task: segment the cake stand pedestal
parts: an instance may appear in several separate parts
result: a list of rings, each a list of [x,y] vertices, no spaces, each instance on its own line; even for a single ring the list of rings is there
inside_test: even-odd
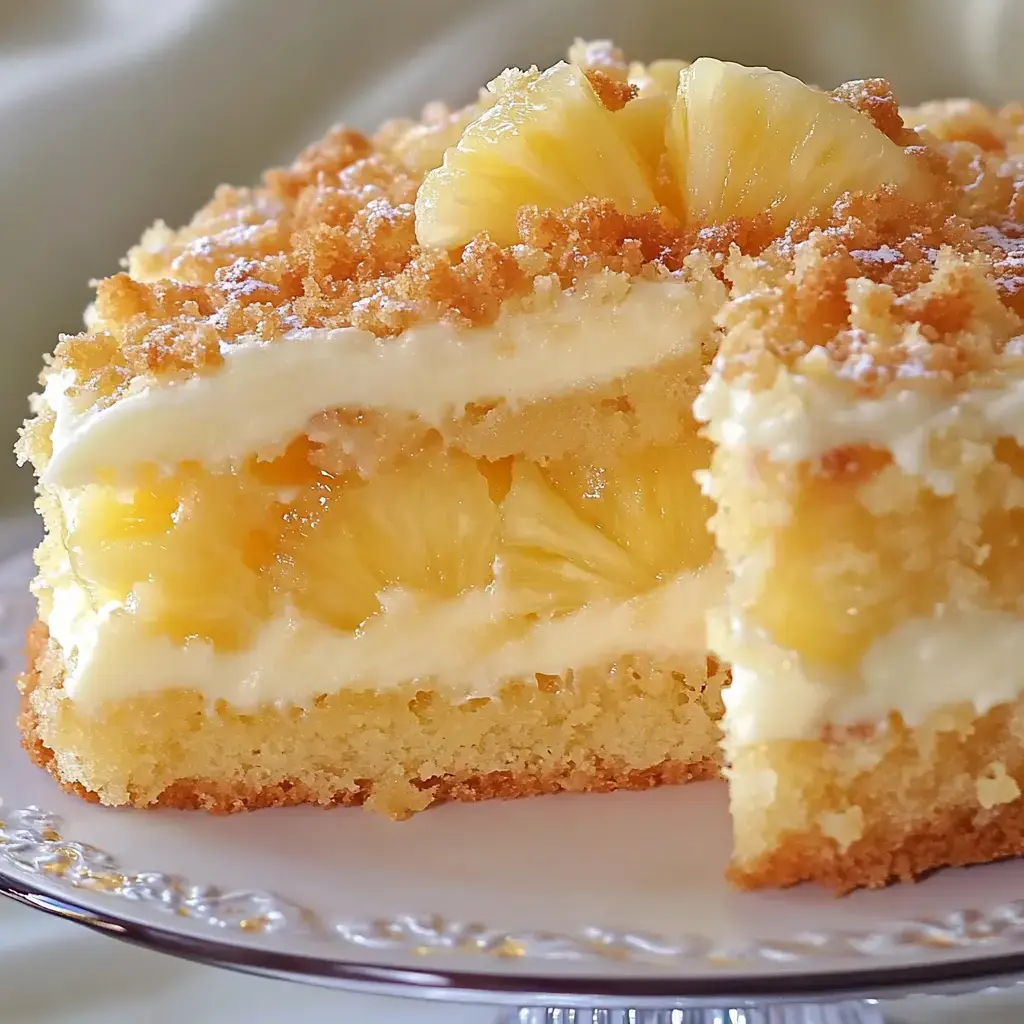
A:
[[[498,1017],[496,1024],[884,1024],[883,1016],[872,1002],[844,1002],[833,1004],[796,1004],[738,1008],[716,1007],[685,1009],[584,1009],[528,1008],[506,1012]]]

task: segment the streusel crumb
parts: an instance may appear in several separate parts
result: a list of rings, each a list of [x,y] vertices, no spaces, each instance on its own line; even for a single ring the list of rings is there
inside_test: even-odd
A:
[[[1024,333],[1024,162],[1017,153],[1024,144],[1021,113],[1015,105],[998,112],[956,101],[905,112],[907,121],[920,127],[917,137],[933,139],[926,156],[933,167],[943,166],[946,189],[933,203],[914,205],[886,190],[841,198],[827,219],[809,218],[793,224],[754,259],[734,253],[726,265],[734,299],[720,317],[727,331],[721,350],[721,364],[727,376],[753,373],[753,380],[769,385],[779,365],[834,377],[859,393],[872,394],[890,387],[960,387],[965,376],[974,381],[1020,357],[1014,342]],[[884,96],[867,82],[836,91],[896,138],[902,133]]]
[[[920,144],[921,140],[917,133],[907,128],[900,113],[899,106],[889,82],[883,79],[869,79],[845,83],[831,92],[833,97],[859,111],[869,118],[876,128],[896,143],[905,146]]]
[[[481,235],[459,251],[424,250],[415,243],[414,200],[428,160],[436,163],[466,121],[492,101],[484,94],[465,111],[429,110],[421,122],[394,122],[372,139],[341,126],[304,151],[290,167],[269,171],[258,188],[222,188],[189,225],[177,232],[156,224],[129,256],[127,271],[100,282],[89,328],[59,344],[52,368],[72,370],[87,401],[111,402],[137,377],[176,379],[217,368],[225,348],[244,336],[274,340],[297,328],[359,327],[381,338],[395,337],[418,322],[443,321],[461,327],[491,324],[506,301],[532,293],[537,277],[555,274],[564,289],[580,277],[606,268],[638,277],[678,269],[694,249],[712,254],[721,273],[730,252],[758,258],[745,264],[734,254],[729,266],[735,292],[764,322],[768,341],[755,342],[755,332],[734,332],[733,352],[759,345],[775,356],[794,358],[809,346],[827,344],[841,367],[878,363],[867,377],[883,377],[904,360],[883,335],[863,344],[851,296],[857,291],[889,327],[890,338],[919,322],[914,358],[923,368],[983,366],[982,351],[997,352],[1016,331],[1024,305],[1024,229],[1022,203],[1024,117],[1016,107],[997,112],[957,103],[925,108],[907,123],[920,123],[923,134],[906,127],[887,83],[869,80],[840,87],[832,96],[862,111],[892,140],[918,150],[947,183],[936,201],[920,209],[888,193],[844,196],[834,207],[790,224],[780,238],[768,217],[693,230],[665,209],[631,216],[596,198],[562,211],[520,210],[518,244],[502,248]],[[584,56],[588,77],[606,106],[616,110],[633,97],[620,52],[592,44]],[[995,316],[984,344],[970,334],[971,317]],[[746,315],[735,308],[725,319],[735,327]],[[970,358],[950,357],[949,346],[970,350]],[[938,253],[952,253],[939,271]]]
[[[596,68],[585,71],[587,78],[602,104],[610,111],[616,111],[621,109],[638,94],[638,87],[617,79],[603,70]]]

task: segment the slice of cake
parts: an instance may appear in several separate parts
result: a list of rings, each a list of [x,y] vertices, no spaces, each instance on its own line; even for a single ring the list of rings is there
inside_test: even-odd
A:
[[[29,751],[67,787],[105,803],[229,810],[282,804],[363,802],[400,817],[441,799],[632,787],[718,775],[724,750],[737,824],[736,882],[747,887],[816,878],[844,888],[1016,850],[1013,823],[1024,765],[1015,734],[1017,615],[1014,554],[1024,461],[1013,439],[1018,354],[1018,115],[957,104],[926,107],[905,125],[885,82],[853,83],[829,94],[778,73],[707,60],[630,65],[608,44],[577,44],[565,64],[502,74],[466,110],[387,125],[372,140],[340,128],[254,189],[223,189],[185,230],[151,229],[119,275],[101,282],[84,333],[59,343],[18,450],[36,465],[47,536],[38,553],[40,622],[32,631],[21,724]]]
[[[720,318],[726,334],[697,409],[717,447],[705,489],[718,502],[712,528],[730,569],[729,602],[711,620],[711,647],[732,665],[724,739],[735,834],[732,880],[743,887],[780,886],[813,879],[843,890],[1024,852],[1024,326],[1024,226],[1021,203],[1024,110],[1014,106],[996,116],[971,104],[947,104],[907,113],[945,165],[953,188],[930,204],[913,206],[896,197],[851,198],[815,229],[792,231],[755,258],[735,256],[726,270],[734,296]]]

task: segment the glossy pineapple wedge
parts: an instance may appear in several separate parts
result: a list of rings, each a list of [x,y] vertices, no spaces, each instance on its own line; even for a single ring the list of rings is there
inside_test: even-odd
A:
[[[543,72],[510,70],[490,85],[498,101],[466,129],[456,145],[445,153],[442,166],[427,174],[416,200],[416,235],[422,245],[454,249],[483,231],[502,246],[517,242],[516,216],[523,206],[563,209],[592,196],[610,199],[625,211],[642,212],[657,205],[648,165],[624,135],[614,114],[603,106],[580,67],[562,62]]]
[[[666,141],[688,219],[699,224],[716,223],[732,218],[749,218],[767,212],[779,226],[813,209],[825,209],[847,191],[870,191],[885,185],[904,187],[914,184],[919,170],[904,149],[885,136],[862,113],[784,73],[703,58],[681,71],[677,99],[671,112]]]
[[[97,484],[83,488],[76,498],[73,522],[66,524],[66,546],[70,568],[97,608],[111,601],[129,603],[146,627],[181,643],[196,636],[228,650],[244,645],[271,614],[272,594],[268,570],[278,555],[285,505],[281,496],[300,493],[312,487],[320,475],[308,459],[309,445],[301,438],[274,461],[249,460],[233,474],[209,474],[196,464],[183,464],[172,476],[146,472],[135,488],[125,489]]]
[[[489,585],[497,544],[499,510],[490,497],[488,481],[474,460],[461,454],[431,453],[368,480],[323,478],[299,506],[285,513],[287,528],[278,558],[277,586],[294,597],[301,610],[342,630],[353,630],[379,609],[378,594],[391,587],[443,598],[457,596],[465,590]]]
[[[559,210],[592,196],[612,200],[623,212],[640,212],[660,205],[695,227],[769,214],[778,227],[815,209],[825,209],[847,191],[872,191],[887,185],[927,194],[927,178],[906,150],[879,131],[866,116],[844,103],[783,73],[703,58],[690,65],[674,60],[633,66],[627,74],[636,94],[619,110],[604,109],[581,68],[563,62],[542,73],[510,71],[491,85],[498,101],[466,129],[457,144],[446,152],[442,166],[428,173],[417,198],[417,233],[421,244],[455,248],[483,232],[504,246],[517,241],[516,216],[524,205]]]
[[[501,579],[525,601],[545,610],[567,610],[599,597],[622,599],[643,591],[682,572],[699,570],[711,557],[712,542],[706,524],[710,509],[693,476],[707,461],[706,442],[694,435],[687,444],[657,447],[607,462],[581,458],[563,459],[542,470],[526,462],[516,465],[509,494],[503,503]]]

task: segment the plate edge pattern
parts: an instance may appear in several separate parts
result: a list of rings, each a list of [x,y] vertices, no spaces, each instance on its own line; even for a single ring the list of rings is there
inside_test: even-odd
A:
[[[290,936],[319,940],[349,949],[425,956],[434,953],[475,954],[506,959],[590,963],[605,961],[677,969],[688,965],[706,970],[790,964],[819,959],[867,961],[925,952],[983,949],[992,954],[1024,948],[1024,899],[984,910],[966,908],[934,918],[905,920],[877,930],[804,932],[775,940],[766,938],[729,947],[701,935],[670,936],[589,926],[575,933],[510,929],[480,922],[455,920],[438,914],[400,914],[371,918],[326,920],[312,910],[269,891],[226,888],[160,872],[127,872],[112,854],[64,835],[61,817],[35,807],[0,811],[0,862],[12,877],[47,881],[43,895],[89,893],[112,897],[200,924],[221,933],[244,935],[249,941]]]

